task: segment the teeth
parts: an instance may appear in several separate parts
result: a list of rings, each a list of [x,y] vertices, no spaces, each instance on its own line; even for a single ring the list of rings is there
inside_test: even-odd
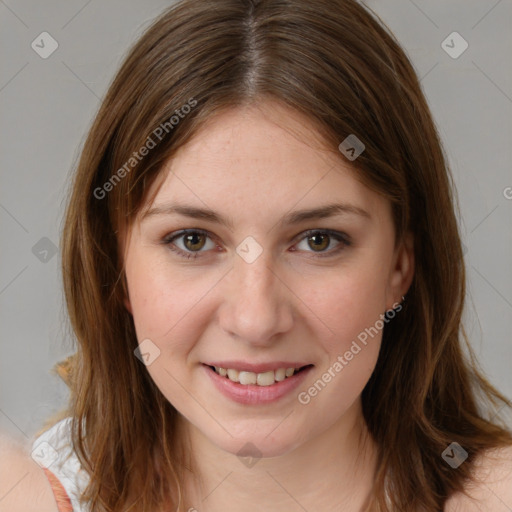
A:
[[[274,372],[275,371],[267,371],[269,372],[259,373],[257,375],[257,384],[260,386],[269,386],[275,383]]]
[[[278,381],[283,381],[286,377],[286,370],[285,368],[281,368],[275,371],[275,380]]]
[[[255,373],[251,372],[244,371],[240,371],[238,377],[238,382],[244,385],[255,384],[256,384],[258,376]]]
[[[250,385],[269,386],[277,382],[283,381],[286,378],[290,377],[300,369],[293,368],[280,368],[275,371],[269,371],[261,373],[257,373],[246,371],[240,371],[233,369],[227,369],[218,367],[214,367],[216,373],[231,380],[231,381],[239,383],[243,385]]]
[[[239,382],[238,378],[239,376],[239,371],[234,369],[227,369],[227,377],[234,382]]]

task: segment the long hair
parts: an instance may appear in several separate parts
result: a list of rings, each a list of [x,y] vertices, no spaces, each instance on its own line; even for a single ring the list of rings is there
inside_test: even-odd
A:
[[[381,350],[376,367],[362,394],[363,415],[379,449],[372,510],[421,510],[437,512],[454,492],[464,490],[476,457],[487,449],[512,443],[512,435],[505,427],[487,417],[490,409],[509,402],[489,384],[478,369],[461,322],[465,296],[466,276],[457,222],[455,189],[440,140],[414,68],[393,36],[376,15],[353,0],[216,0],[213,4],[199,0],[182,0],[171,6],[148,29],[129,52],[110,87],[88,134],[76,170],[62,233],[62,270],[67,308],[78,346],[69,406],[73,443],[82,464],[91,477],[83,499],[96,511],[160,511],[166,503],[179,510],[182,500],[181,476],[186,469],[186,458],[174,423],[178,413],[157,388],[144,366],[134,355],[137,343],[133,320],[123,304],[126,288],[118,233],[129,227],[147,200],[147,192],[165,162],[218,112],[267,98],[275,99],[310,118],[323,141],[345,158],[336,148],[349,134],[356,135],[365,145],[365,150],[352,164],[361,182],[391,201],[397,243],[408,229],[414,234],[415,275],[401,313],[384,327]],[[440,455],[454,441],[467,451],[468,459],[455,470]],[[384,488],[390,489],[388,503]]]

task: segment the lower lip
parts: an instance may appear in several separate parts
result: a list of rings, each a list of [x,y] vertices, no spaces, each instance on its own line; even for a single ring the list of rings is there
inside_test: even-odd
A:
[[[231,381],[228,377],[223,377],[218,374],[208,366],[203,364],[203,367],[207,374],[212,380],[217,389],[227,397],[238,403],[247,404],[265,404],[275,402],[289,393],[290,393],[302,383],[307,375],[314,366],[310,366],[290,377],[285,378],[285,380],[275,383],[269,386],[245,385]]]

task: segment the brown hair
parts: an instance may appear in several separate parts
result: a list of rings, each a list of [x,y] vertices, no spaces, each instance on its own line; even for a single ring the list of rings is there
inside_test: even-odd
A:
[[[64,289],[71,323],[79,343],[69,410],[74,446],[92,480],[83,497],[96,511],[159,510],[167,503],[179,508],[181,501],[181,476],[186,464],[174,426],[177,411],[163,396],[133,352],[137,345],[133,321],[123,304],[125,285],[119,246],[119,232],[131,223],[146,201],[147,191],[165,162],[217,112],[267,97],[276,99],[308,117],[333,151],[351,133],[365,143],[365,150],[353,164],[362,182],[390,200],[398,242],[408,229],[414,234],[415,275],[401,313],[384,328],[382,346],[376,368],[362,395],[364,417],[379,449],[373,509],[439,511],[449,496],[465,487],[477,455],[489,448],[512,443],[511,432],[485,418],[487,412],[479,409],[478,397],[495,406],[508,401],[486,381],[477,368],[461,322],[465,293],[465,269],[454,205],[457,198],[437,132],[416,75],[403,50],[379,18],[354,0],[216,0],[214,7],[203,0],[181,0],[162,14],[130,51],[104,99],[83,148],[73,184],[62,237]],[[470,454],[466,462],[455,470],[443,461],[440,454],[454,440]],[[150,139],[157,144],[148,151],[138,152]],[[390,491],[390,505],[385,501],[385,485]]]

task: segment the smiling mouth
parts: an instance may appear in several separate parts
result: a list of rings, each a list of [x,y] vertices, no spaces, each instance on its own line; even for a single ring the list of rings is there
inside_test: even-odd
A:
[[[247,371],[241,371],[237,370],[205,365],[220,376],[242,385],[247,385],[270,386],[277,382],[281,382],[303,371],[308,368],[314,366],[311,364],[296,368],[279,368],[277,369],[259,373]]]

